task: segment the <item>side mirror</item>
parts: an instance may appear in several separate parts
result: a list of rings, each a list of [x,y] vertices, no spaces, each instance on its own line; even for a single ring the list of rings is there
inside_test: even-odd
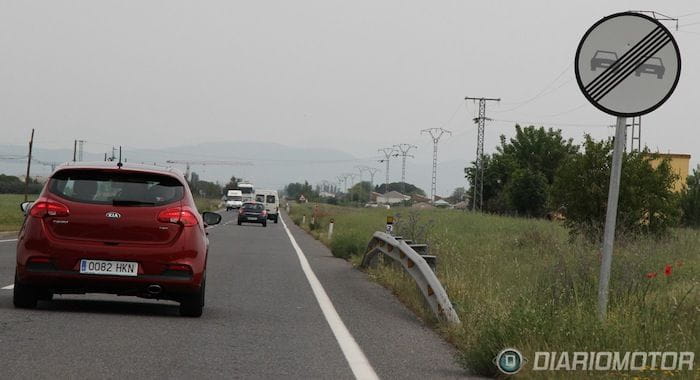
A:
[[[22,212],[23,212],[25,216],[27,215],[29,210],[34,202],[23,202],[20,204],[20,208]]]
[[[219,224],[221,221],[222,217],[220,214],[212,212],[204,212],[202,215],[203,220],[206,226],[209,226]]]

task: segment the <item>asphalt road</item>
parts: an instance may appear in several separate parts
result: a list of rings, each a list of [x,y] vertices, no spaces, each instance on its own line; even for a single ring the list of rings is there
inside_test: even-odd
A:
[[[384,379],[416,379],[463,378],[466,374],[454,361],[455,350],[422,323],[384,288],[369,281],[365,274],[352,268],[347,262],[332,257],[326,248],[284,218],[300,250],[295,249],[282,223],[269,223],[267,229],[257,225],[237,226],[232,220],[234,212],[225,213],[223,224],[210,229],[210,254],[208,266],[206,304],[203,316],[197,319],[179,317],[177,303],[97,294],[58,296],[51,302],[40,302],[36,310],[14,309],[11,289],[0,290],[0,371],[2,378],[125,378],[274,378],[329,379],[372,378],[373,373]],[[16,242],[0,240],[0,288],[12,285]],[[309,262],[304,272],[304,261]]]

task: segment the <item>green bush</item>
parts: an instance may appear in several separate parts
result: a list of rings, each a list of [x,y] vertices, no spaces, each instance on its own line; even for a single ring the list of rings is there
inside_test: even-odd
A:
[[[364,254],[371,236],[357,231],[352,231],[340,232],[335,233],[331,241],[330,246],[332,252],[334,256],[347,259],[354,255],[360,255]]]
[[[682,212],[682,217],[681,221],[685,226],[696,227],[700,226],[700,167],[693,170],[693,174],[687,177],[687,187],[683,190],[680,201],[680,204]]]
[[[566,224],[573,234],[585,236],[593,241],[599,240],[604,229],[612,158],[612,141],[594,141],[590,136],[586,136],[584,145],[585,152],[571,156],[558,171],[553,185],[552,196],[554,205],[566,207]],[[621,235],[653,234],[660,237],[668,233],[669,228],[677,224],[678,216],[677,196],[672,192],[672,185],[677,177],[672,171],[669,163],[665,159],[655,170],[650,163],[656,157],[646,151],[624,154],[623,158],[617,221],[617,233]]]

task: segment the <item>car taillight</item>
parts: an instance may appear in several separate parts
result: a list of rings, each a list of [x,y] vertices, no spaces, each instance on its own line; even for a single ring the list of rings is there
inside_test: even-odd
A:
[[[160,212],[157,217],[158,221],[166,223],[182,224],[184,226],[193,226],[199,224],[196,215],[192,212],[186,209],[178,208],[171,208]]]
[[[265,210],[262,211],[262,216],[267,216],[267,211]]]
[[[64,217],[70,214],[69,210],[67,206],[61,203],[44,198],[40,198],[33,204],[30,210],[29,214],[34,217],[41,218],[45,216],[53,216]]]

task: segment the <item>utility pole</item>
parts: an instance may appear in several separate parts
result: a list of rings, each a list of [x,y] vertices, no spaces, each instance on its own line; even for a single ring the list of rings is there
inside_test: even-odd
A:
[[[385,195],[388,191],[388,187],[390,178],[389,174],[390,166],[390,159],[396,152],[395,148],[393,147],[387,147],[389,148],[384,148],[378,149],[378,152],[384,153],[385,159],[381,160],[378,161],[381,162],[386,162],[385,185],[384,193]]]
[[[477,143],[476,162],[477,170],[474,176],[473,190],[472,209],[481,211],[483,204],[483,193],[484,171],[483,165],[484,145],[484,133],[486,117],[486,101],[493,101],[500,102],[500,98],[485,98],[465,97],[465,100],[479,101],[479,116],[474,120],[478,125]]]
[[[393,146],[401,153],[399,154],[402,158],[402,173],[401,182],[402,180],[401,189],[402,193],[405,193],[406,169],[406,158],[408,157],[415,158],[415,156],[409,154],[411,149],[415,149],[419,148],[415,145],[405,143],[401,143]]]
[[[85,140],[77,140],[78,144],[78,161],[83,161],[83,151]]]
[[[28,195],[30,176],[30,169],[32,157],[33,142],[34,134],[34,129],[32,129],[29,145],[28,155],[27,166],[25,181],[25,185],[24,200],[26,203],[28,200]]]
[[[431,203],[435,203],[436,189],[437,161],[438,143],[440,139],[444,133],[452,134],[452,132],[448,130],[441,128],[431,128],[427,129],[421,130],[421,134],[428,133],[431,137],[434,145],[433,154],[432,176],[431,189]]]
[[[74,140],[74,145],[73,158],[73,162],[77,161],[76,160],[77,146],[77,140]]]

